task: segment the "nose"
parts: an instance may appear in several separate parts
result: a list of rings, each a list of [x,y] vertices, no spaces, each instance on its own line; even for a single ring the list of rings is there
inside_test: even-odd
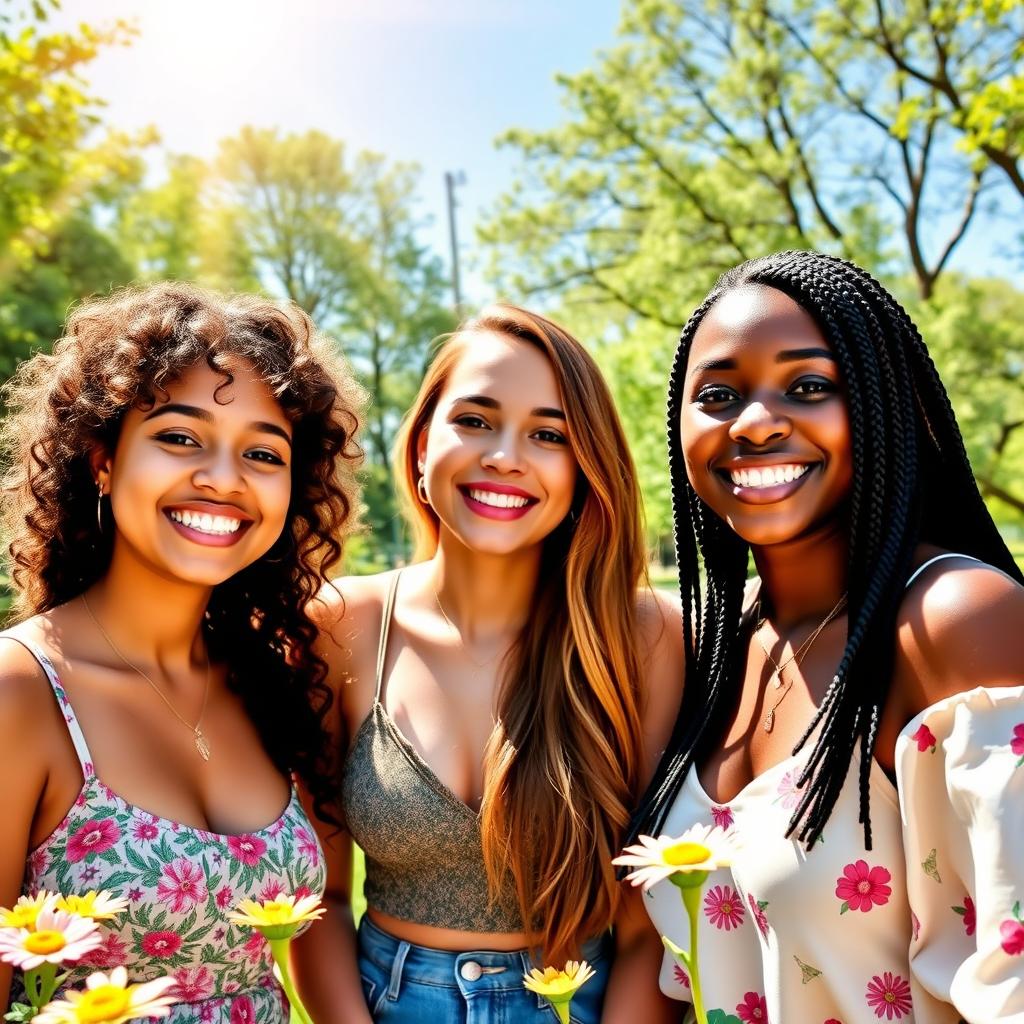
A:
[[[193,483],[198,489],[221,495],[242,493],[246,487],[245,478],[235,452],[226,446],[219,447],[215,446],[208,449],[207,457],[193,472]]]
[[[482,467],[491,469],[503,474],[520,474],[525,471],[517,437],[513,432],[496,433],[491,445],[480,458]]]
[[[746,443],[758,447],[787,438],[791,432],[791,423],[788,417],[781,415],[771,402],[752,398],[744,407],[730,425],[729,434],[734,441]]]

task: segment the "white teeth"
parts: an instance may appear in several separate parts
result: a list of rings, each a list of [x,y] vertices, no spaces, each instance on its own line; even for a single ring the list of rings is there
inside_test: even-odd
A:
[[[730,471],[730,478],[733,484],[740,487],[765,488],[800,478],[810,467],[805,464],[786,464],[775,466],[764,466],[748,470],[742,469]]]
[[[213,516],[207,513],[172,510],[169,516],[175,521],[193,530],[204,533],[219,535],[235,533],[240,527],[241,523],[240,519],[224,516]]]
[[[502,494],[490,491],[470,489],[469,494],[476,501],[493,507],[504,508],[522,508],[528,504],[528,499],[524,497],[510,494]]]

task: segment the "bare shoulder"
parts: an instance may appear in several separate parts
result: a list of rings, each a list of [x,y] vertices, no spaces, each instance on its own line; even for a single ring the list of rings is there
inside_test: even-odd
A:
[[[38,662],[23,644],[25,639],[35,639],[31,623],[25,623],[0,633],[0,730],[6,738],[4,744],[26,751],[37,748],[41,733],[49,730],[56,714],[56,704],[53,693]]]
[[[1024,684],[1024,587],[998,569],[975,561],[949,558],[928,567],[907,590],[898,615],[897,674],[911,681],[914,691],[911,696],[919,710],[956,693],[979,686],[998,687]]]
[[[308,614],[319,630],[317,653],[328,663],[328,682],[335,689],[355,679],[365,678],[373,669],[381,623],[387,592],[394,575],[388,572],[369,576],[339,578],[326,584],[308,606]]]
[[[648,657],[677,643],[682,650],[682,608],[678,596],[650,587],[643,587],[638,591],[637,602],[637,617],[642,657]]]
[[[661,758],[677,718],[682,698],[685,668],[681,603],[668,593],[645,588],[638,593],[638,616],[640,651],[643,670],[640,694],[641,725],[644,741],[644,764],[642,786],[646,786]]]

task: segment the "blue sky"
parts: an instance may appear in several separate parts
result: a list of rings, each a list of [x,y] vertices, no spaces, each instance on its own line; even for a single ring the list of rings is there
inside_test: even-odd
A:
[[[463,259],[473,259],[473,219],[511,182],[516,156],[495,149],[494,138],[507,127],[545,127],[557,123],[561,111],[555,73],[581,70],[590,64],[596,49],[614,42],[619,0],[283,0],[66,0],[58,23],[85,21],[99,25],[121,17],[134,21],[140,34],[131,47],[104,52],[88,73],[93,90],[108,101],[106,121],[123,130],[156,125],[168,150],[211,157],[219,140],[248,124],[299,131],[314,127],[342,139],[353,149],[368,149],[422,165],[422,211],[434,221],[424,236],[448,260],[448,242],[443,177],[446,170],[464,170],[467,182],[459,191],[459,232]],[[464,289],[470,302],[487,300],[483,284],[471,273]]]
[[[132,46],[104,52],[88,73],[94,90],[108,101],[107,121],[122,130],[156,125],[169,151],[212,157],[220,140],[247,124],[295,131],[316,128],[342,139],[354,150],[367,149],[422,166],[422,213],[433,221],[422,236],[448,261],[444,172],[465,171],[466,183],[459,191],[459,228],[466,300],[469,306],[491,298],[481,277],[466,269],[475,254],[474,222],[512,180],[517,156],[494,148],[494,137],[510,127],[544,128],[556,124],[563,115],[555,74],[590,67],[597,49],[614,44],[621,0],[66,0],[57,23],[82,20],[102,24],[121,17],[135,23],[140,33]],[[953,264],[976,273],[998,273],[1021,281],[1022,269],[997,254],[1017,233],[1012,223],[982,217],[953,257]]]

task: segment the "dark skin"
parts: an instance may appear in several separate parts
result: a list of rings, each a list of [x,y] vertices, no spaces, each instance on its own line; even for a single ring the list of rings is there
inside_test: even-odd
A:
[[[774,669],[760,644],[782,666],[836,605],[844,592],[848,549],[845,508],[852,472],[849,429],[839,369],[813,319],[783,292],[754,284],[726,293],[708,313],[696,333],[687,368],[680,425],[688,477],[700,496],[750,544],[760,580],[762,627],[749,637],[739,700],[720,744],[699,770],[703,787],[715,802],[729,802],[754,779],[789,756],[823,698],[845,646],[847,623],[845,613],[826,626],[800,661],[784,667],[782,688],[769,682]],[[1018,641],[1024,618],[1024,589],[997,570],[966,560],[945,560],[930,567],[908,588],[899,611],[893,674],[874,756],[892,777],[897,736],[912,719],[928,706],[971,687],[1019,685],[1024,676],[1024,646]],[[923,543],[915,550],[914,565],[920,565],[942,550]],[[771,707],[777,706],[773,731],[766,733],[762,722]]]
[[[238,365],[233,385],[213,397],[224,378],[201,365],[168,388],[168,400],[151,410],[129,410],[114,452],[93,452],[91,469],[113,503],[114,517],[106,512],[107,529],[116,529],[112,562],[105,576],[86,592],[91,610],[123,654],[152,679],[190,724],[200,716],[208,667],[199,624],[213,588],[267,551],[285,525],[290,490],[290,424],[275,400],[245,364]],[[151,686],[112,652],[79,598],[16,625],[7,634],[38,645],[51,657],[88,741],[98,777],[124,800],[161,817],[213,833],[242,834],[264,828],[281,814],[289,799],[289,785],[272,763],[238,696],[227,690],[224,666],[212,665],[202,728],[213,752],[208,762],[198,756],[192,731],[175,717]],[[18,782],[0,788],[0,812],[6,824],[0,850],[0,906],[12,906],[19,894],[28,854],[54,831],[83,788],[82,772],[64,720],[38,664],[20,643],[0,642],[0,777]],[[230,545],[189,538],[174,526],[167,513],[185,507],[198,511],[208,506],[248,524]],[[0,1002],[6,1003],[12,969],[0,964]]]

